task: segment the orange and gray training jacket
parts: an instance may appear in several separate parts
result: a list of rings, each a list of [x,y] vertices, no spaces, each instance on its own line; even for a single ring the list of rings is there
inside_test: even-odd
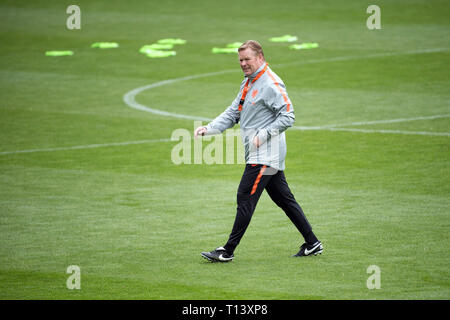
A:
[[[207,130],[207,135],[220,133],[234,126],[235,124],[240,123],[242,141],[245,149],[245,160],[247,164],[260,164],[268,166],[278,170],[285,170],[285,165],[286,147],[285,130],[294,124],[295,119],[293,106],[287,94],[285,86],[282,80],[269,68],[267,63],[263,63],[263,65],[254,73],[242,81],[239,93],[233,102],[226,110],[207,125],[205,126]],[[253,137],[258,136],[260,143],[259,149],[253,145]]]

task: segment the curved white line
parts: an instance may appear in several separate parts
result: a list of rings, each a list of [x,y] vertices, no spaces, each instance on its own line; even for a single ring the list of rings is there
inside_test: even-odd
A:
[[[237,68],[230,70],[225,70],[214,72],[188,76],[158,82],[134,89],[126,93],[123,97],[123,101],[130,107],[139,110],[166,116],[185,119],[210,121],[211,119],[202,117],[186,115],[164,111],[148,107],[138,103],[135,99],[136,95],[146,90],[174,83],[200,78],[235,72],[239,71]],[[443,118],[450,115],[437,115],[435,116],[386,120],[362,122],[355,122],[347,124],[336,124],[332,125],[303,127],[301,126],[292,127],[293,129],[304,130],[319,130],[342,131],[373,133],[385,133],[408,134],[423,135],[446,136],[450,136],[450,133],[444,132],[421,132],[390,130],[371,130],[347,128],[335,128],[347,125],[360,125],[380,123],[386,123],[408,121]],[[76,146],[36,149],[32,149],[0,152],[1,155],[42,152],[73,150],[117,146],[171,141],[171,139],[154,139],[150,140],[133,141],[101,144],[82,145]],[[351,60],[393,56],[400,55],[428,53],[447,51],[447,49],[438,48],[431,49],[412,51],[400,53],[383,53],[364,56],[355,56],[339,57],[320,59],[305,61],[299,61],[276,65],[279,67],[302,64],[310,64],[324,62],[346,61]]]
[[[146,90],[152,89],[158,87],[166,85],[199,78],[219,75],[234,72],[238,71],[234,69],[232,70],[225,70],[221,71],[202,74],[187,76],[179,78],[171,79],[158,82],[148,85],[134,89],[126,93],[123,97],[123,101],[129,106],[135,109],[143,111],[149,112],[160,115],[179,118],[185,119],[196,120],[211,121],[212,119],[196,116],[187,115],[169,112],[161,110],[148,107],[138,103],[135,99],[136,95]]]
[[[135,109],[160,115],[184,119],[209,121],[213,119],[198,116],[194,116],[164,111],[159,109],[151,108],[138,103],[135,98],[141,92],[158,87],[179,82],[195,79],[240,71],[239,69],[233,69],[231,70],[226,70],[215,72],[187,76],[173,79],[165,80],[158,82],[134,89],[126,93],[123,97],[123,101],[130,107]],[[403,55],[442,52],[448,50],[444,48],[435,48],[433,49],[426,49],[395,53],[380,53],[361,56],[348,56],[327,58],[304,61],[298,61],[275,65],[279,67],[282,67],[294,65],[311,64],[325,62],[333,62],[355,60]]]

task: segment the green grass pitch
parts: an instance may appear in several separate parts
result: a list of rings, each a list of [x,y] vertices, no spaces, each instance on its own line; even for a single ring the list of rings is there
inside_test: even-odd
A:
[[[4,1],[0,2],[0,299],[268,299],[449,299],[450,169],[450,72],[449,1],[226,1],[75,1],[81,10],[81,30],[69,30],[66,26],[68,1]],[[286,132],[288,151],[285,170],[289,184],[325,248],[322,256],[292,259],[303,240],[285,215],[263,194],[232,264],[211,264],[202,259],[199,253],[224,244],[234,221],[236,191],[243,169],[243,164],[173,164],[170,153],[177,142],[167,140],[176,129],[194,130],[194,121],[132,109],[122,99],[130,90],[176,78],[135,95],[136,102],[151,109],[212,119],[225,109],[236,95],[242,76],[235,54],[211,54],[211,48],[249,39],[260,40],[272,69],[284,80],[295,109],[296,125]],[[155,59],[146,58],[138,49],[163,38],[182,38],[188,43],[175,46],[177,56]],[[289,50],[290,43],[273,43],[267,39],[287,34],[298,36],[298,42],[319,42],[319,49]],[[381,10],[381,30],[369,30],[366,25],[368,5],[377,4]],[[69,290],[66,286],[68,265],[81,267],[81,289]],[[367,289],[368,266],[379,266],[381,289]],[[120,47],[111,49],[90,48],[92,43],[101,41],[118,42]],[[47,57],[48,50],[73,50],[73,56]]]

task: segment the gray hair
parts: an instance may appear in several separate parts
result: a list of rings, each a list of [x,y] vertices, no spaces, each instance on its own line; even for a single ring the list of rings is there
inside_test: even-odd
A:
[[[263,57],[264,59],[264,55],[262,47],[259,42],[258,42],[254,40],[247,40],[238,48],[238,52],[242,51],[248,48],[249,48],[257,55],[261,54]]]

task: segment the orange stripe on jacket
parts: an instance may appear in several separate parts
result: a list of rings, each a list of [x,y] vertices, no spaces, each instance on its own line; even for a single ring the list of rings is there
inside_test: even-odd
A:
[[[249,89],[249,86],[250,78],[248,78],[244,87],[242,91],[242,93],[240,101],[238,108],[239,111],[242,111],[243,105],[245,101],[245,99]],[[261,70],[251,82],[252,85],[255,82],[264,74],[267,69],[268,65],[267,61],[263,69],[264,70]]]
[[[253,195],[256,191],[257,187],[264,172],[267,166],[265,165],[263,165],[256,179],[252,189],[250,195]]]
[[[276,80],[274,76],[268,71],[267,72],[269,76],[277,87],[280,92],[282,95],[284,100],[287,105],[287,112],[291,111],[290,110],[290,104],[289,100],[286,95],[284,90],[280,87],[278,82]]]

